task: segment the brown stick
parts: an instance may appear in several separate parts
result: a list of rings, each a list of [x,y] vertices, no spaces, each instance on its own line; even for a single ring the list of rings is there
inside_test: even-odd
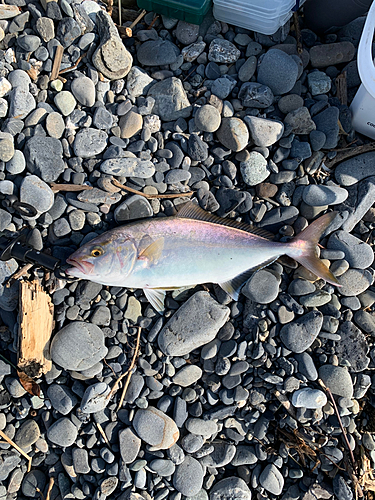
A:
[[[97,425],[97,427],[109,449],[111,449],[111,446],[105,433],[100,423],[99,422],[95,425]]]
[[[50,477],[50,480],[48,488],[46,495],[46,500],[50,500],[50,497],[51,493],[54,483],[54,478],[52,477]]]
[[[13,274],[11,278],[12,280],[16,280],[20,278],[21,277],[25,276],[28,272],[33,266],[33,264],[28,263],[20,269],[15,273]]]
[[[74,70],[79,64],[84,57],[85,57],[87,53],[83,53],[78,59],[75,64],[70,67],[64,69],[59,72],[59,76],[60,75],[67,72]]]
[[[142,11],[132,23],[130,26],[125,28],[125,35],[130,38],[133,34],[132,30],[140,20],[144,17],[147,12],[144,8]],[[120,25],[121,27],[121,23],[120,21]]]
[[[332,168],[335,164],[339,163],[344,160],[363,153],[368,152],[375,150],[375,142],[371,142],[371,143],[366,144],[352,148],[349,149],[345,152],[340,153],[336,155],[336,157],[331,160],[329,160],[325,162],[325,166],[328,168]]]
[[[350,454],[351,462],[352,460],[353,467],[355,467],[355,460],[354,455],[349,443],[346,433],[345,429],[343,426],[338,410],[337,406],[331,391],[324,383],[321,379],[318,379],[319,384],[324,388],[328,395],[334,408],[334,410],[338,419],[339,424],[347,447]]]
[[[155,15],[155,16],[148,27],[147,30],[150,30],[153,26],[159,17],[159,15]]]
[[[147,194],[129,187],[125,186],[115,179],[112,179],[112,183],[116,186],[124,190],[131,192],[131,193],[140,195],[148,199],[165,199],[191,196],[195,193],[191,191],[184,193],[162,194]]]
[[[337,76],[336,81],[337,95],[342,105],[347,105],[347,74],[345,70],[344,72]]]
[[[61,191],[74,192],[76,192],[86,190],[92,190],[93,188],[94,187],[85,185],[65,184],[58,184],[53,182],[49,185],[54,193]]]
[[[27,472],[30,472],[31,468],[32,461],[32,457],[31,457],[25,452],[8,437],[4,432],[0,430],[0,435],[7,443],[11,445],[28,460],[28,467]]]
[[[64,50],[63,46],[59,44],[56,48],[55,56],[52,69],[50,76],[50,81],[52,81],[56,79],[59,73],[59,71],[61,63]]]
[[[303,51],[302,38],[299,21],[298,13],[296,10],[293,14],[293,19],[295,30],[296,37],[297,41],[297,50],[298,54],[302,54]]]
[[[132,371],[134,367],[138,353],[140,341],[141,327],[138,327],[138,330],[135,351],[131,363],[128,370],[117,379],[109,394],[107,395],[106,399],[109,399],[113,395],[122,379],[127,376],[126,382],[125,382],[121,398],[120,397],[120,402],[117,409],[119,410],[122,406],[126,391],[129,385],[132,374]]]

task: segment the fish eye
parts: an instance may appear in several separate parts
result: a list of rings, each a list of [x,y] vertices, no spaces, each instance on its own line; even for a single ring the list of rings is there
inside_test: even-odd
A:
[[[91,252],[91,256],[94,257],[99,257],[103,255],[104,253],[103,249],[99,247],[95,247]]]

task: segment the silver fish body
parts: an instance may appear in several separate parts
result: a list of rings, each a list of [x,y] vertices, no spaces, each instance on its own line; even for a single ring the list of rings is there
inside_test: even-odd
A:
[[[88,243],[74,253],[68,260],[74,267],[68,270],[71,275],[107,285],[135,288],[142,288],[151,302],[158,310],[162,310],[165,290],[211,282],[220,284],[232,297],[237,298],[241,287],[249,277],[251,270],[268,264],[284,254],[299,260],[311,252],[310,243],[304,239],[294,240],[289,243],[274,242],[251,232],[246,225],[219,219],[205,212],[191,203],[180,211],[177,217],[163,217],[144,220],[114,229],[103,234]],[[335,278],[330,274],[331,282],[335,282]],[[317,259],[324,269],[329,272],[325,266]]]

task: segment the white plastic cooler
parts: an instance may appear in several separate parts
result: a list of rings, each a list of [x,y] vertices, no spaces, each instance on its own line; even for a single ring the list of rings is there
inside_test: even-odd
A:
[[[303,4],[305,0],[229,0],[213,0],[214,6],[214,15],[216,19],[230,24],[268,35],[274,34],[278,28],[286,23],[292,15],[292,9]]]

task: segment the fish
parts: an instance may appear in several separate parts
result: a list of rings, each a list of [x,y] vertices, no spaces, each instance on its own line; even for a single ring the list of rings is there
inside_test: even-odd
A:
[[[340,286],[336,278],[318,257],[317,248],[319,240],[326,229],[336,217],[336,212],[327,213],[310,224],[298,235],[288,242],[276,242],[271,239],[273,235],[261,228],[253,227],[243,222],[221,218],[202,209],[191,200],[181,208],[175,216],[143,219],[107,231],[82,246],[67,259],[67,263],[73,266],[66,271],[69,275],[105,285],[123,287],[134,289],[142,289],[147,299],[159,314],[163,312],[166,292],[205,283],[216,283],[235,300],[238,300],[241,289],[255,271],[265,267],[284,255],[294,259],[308,270],[329,283]]]

